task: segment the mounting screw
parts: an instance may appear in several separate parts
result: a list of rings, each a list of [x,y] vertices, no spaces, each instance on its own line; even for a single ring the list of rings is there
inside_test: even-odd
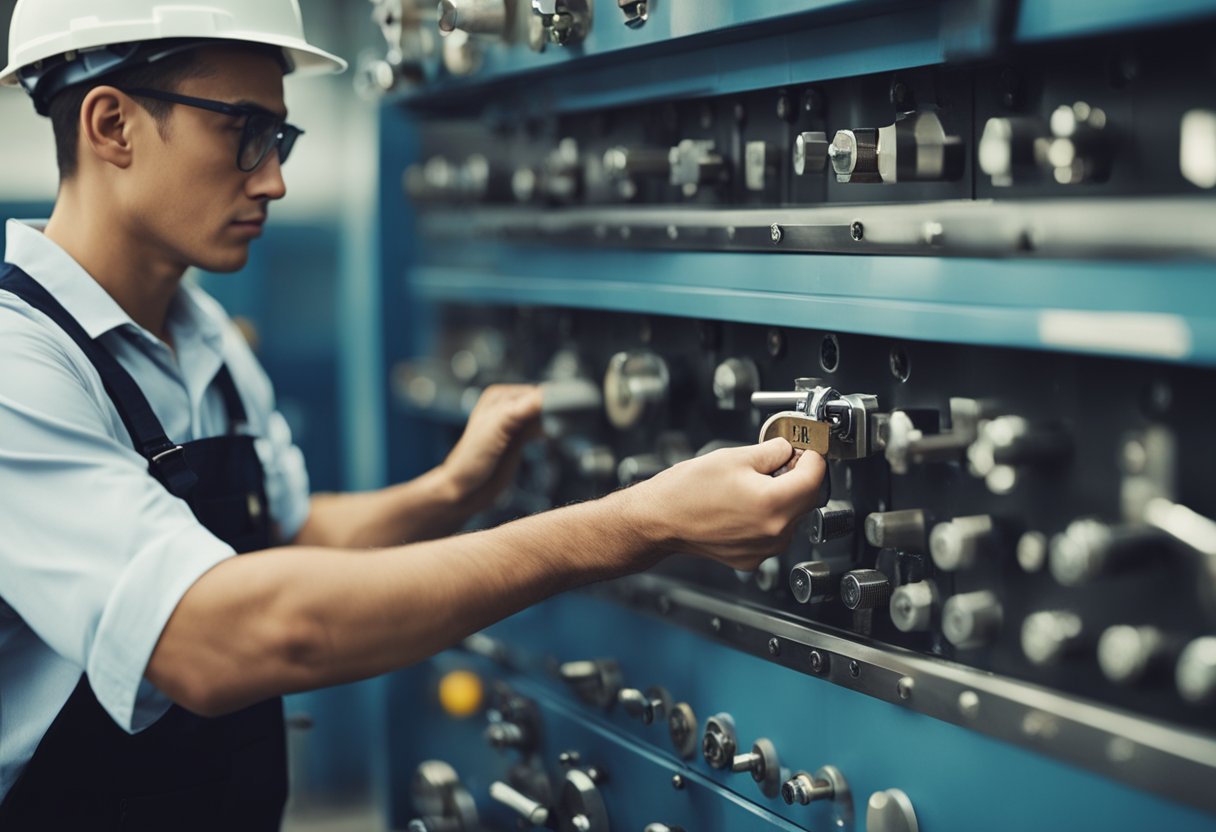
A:
[[[784,354],[786,345],[786,340],[784,335],[780,329],[771,329],[767,331],[766,342],[766,348],[769,355],[774,358],[779,358]]]
[[[851,660],[849,666],[849,671],[851,676],[855,678],[859,677],[860,673],[860,667],[859,663],[855,660]]]
[[[770,656],[779,656],[781,651],[781,645],[779,640],[777,637],[773,637],[768,640],[767,649]]]
[[[851,225],[850,231],[852,239],[856,241],[861,241],[864,236],[864,225],[859,221],[854,221]]]
[[[906,82],[896,77],[892,82],[890,89],[890,100],[892,104],[898,112],[907,112],[915,109],[915,100],[909,87]]]
[[[722,629],[722,622],[720,618],[715,616],[711,621],[711,626],[715,633],[720,633]]]
[[[812,671],[817,674],[821,673],[824,669],[825,663],[823,655],[818,650],[812,650],[809,656],[809,662]]]
[[[671,779],[671,784],[674,790],[681,790],[686,786],[685,780],[682,775],[676,774]]]
[[[770,237],[773,243],[776,244],[781,242],[783,237],[783,230],[779,224],[774,223],[770,227]]]
[[[784,121],[793,121],[796,117],[796,113],[792,106],[789,94],[786,92],[781,92],[778,97],[776,105],[776,114],[778,118]]]
[[[900,678],[897,684],[897,694],[901,700],[907,700],[911,698],[914,688],[915,683],[912,677],[905,676]]]
[[[820,113],[823,108],[823,95],[816,89],[812,88],[803,91],[801,105],[803,112],[809,115],[814,115]]]

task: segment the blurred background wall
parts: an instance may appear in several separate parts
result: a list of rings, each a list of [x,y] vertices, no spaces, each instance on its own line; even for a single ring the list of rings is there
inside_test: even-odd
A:
[[[363,489],[381,486],[388,464],[383,451],[384,378],[378,325],[379,292],[375,214],[378,166],[376,105],[355,94],[352,70],[341,76],[286,79],[291,121],[306,131],[284,172],[288,187],[288,198],[273,205],[265,236],[255,244],[249,265],[239,274],[195,276],[229,311],[251,323],[259,356],[277,387],[278,402],[306,456],[314,490]],[[292,731],[293,798],[298,808],[364,800],[374,789],[383,682],[375,682],[290,697],[287,710],[298,727]],[[47,217],[56,195],[57,175],[49,121],[37,116],[23,92],[0,90],[0,217]],[[371,4],[356,0],[301,0],[308,40],[355,63],[359,53],[383,42],[370,18]],[[0,0],[0,23],[6,36],[0,47],[0,61],[7,65],[7,29],[16,0]]]

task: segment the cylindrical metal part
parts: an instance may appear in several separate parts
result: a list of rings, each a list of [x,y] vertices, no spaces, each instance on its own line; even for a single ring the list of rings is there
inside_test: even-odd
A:
[[[993,520],[987,515],[976,515],[955,518],[949,521],[937,524],[932,530],[929,540],[930,553],[937,567],[945,571],[952,571],[971,568],[974,564],[977,556],[984,546],[991,538],[993,531]]]
[[[867,610],[876,608],[887,604],[890,592],[890,582],[886,575],[878,570],[868,569],[861,569],[848,572],[841,578],[840,593],[842,602],[850,610]]]
[[[1035,665],[1044,666],[1057,662],[1067,653],[1077,648],[1083,643],[1084,631],[1082,619],[1076,614],[1065,611],[1042,611],[1031,614],[1024,620],[1021,632],[1021,645],[1026,658]]]
[[[497,722],[488,726],[484,735],[486,740],[492,747],[500,749],[505,748],[518,748],[526,742],[526,736],[522,727],[514,723],[506,722]]]
[[[816,779],[806,772],[799,772],[781,786],[781,794],[783,801],[788,804],[808,805],[817,800],[834,798],[834,788],[831,782],[825,779]]]
[[[585,411],[598,411],[603,405],[603,394],[600,386],[589,380],[581,378],[572,378],[558,381],[548,381],[541,384],[543,412],[547,414],[565,413]]]
[[[891,548],[915,551],[923,551],[925,544],[925,513],[919,509],[907,509],[895,511],[870,513],[866,518],[864,525],[866,539],[870,545],[880,548]]]
[[[942,628],[944,636],[953,644],[959,648],[968,649],[983,645],[995,634],[1000,627],[1002,619],[1002,609],[994,594],[988,591],[978,591],[953,596],[944,603],[942,614]]]
[[[566,683],[575,683],[593,680],[599,678],[600,670],[596,662],[592,660],[580,660],[563,663],[559,668],[559,674]]]
[[[440,0],[438,26],[440,31],[445,34],[452,32],[458,29],[471,34],[481,34],[501,36],[505,33],[507,18],[505,0]]]
[[[851,502],[844,500],[830,500],[827,504],[814,510],[811,516],[811,527],[810,538],[811,542],[817,544],[822,543],[851,534],[854,527],[855,514]]]
[[[668,466],[665,460],[658,454],[642,454],[622,459],[617,468],[618,479],[621,485],[628,485],[648,479],[665,470]]]
[[[1161,540],[1161,532],[1150,527],[1112,527],[1094,519],[1084,518],[1072,522],[1064,532],[1051,538],[1049,564],[1053,577],[1064,586],[1076,586],[1134,563],[1140,558],[1144,549]]]
[[[822,561],[807,561],[796,564],[792,569],[789,577],[791,591],[799,604],[819,603],[834,597],[836,580],[828,564]]]
[[[585,477],[596,479],[603,479],[616,475],[618,464],[614,454],[609,447],[597,446],[584,450],[578,457],[578,466],[580,474]]]
[[[828,150],[828,155],[838,182],[880,182],[877,156],[878,130],[873,128],[860,128],[856,129],[837,131]]]
[[[936,591],[933,585],[925,580],[919,582],[901,585],[893,591],[889,606],[890,615],[893,623],[902,632],[923,631],[929,629],[932,619],[932,613],[936,598]]]
[[[616,146],[605,151],[603,159],[604,170],[610,176],[630,178],[652,176],[666,179],[670,176],[671,166],[669,149],[639,147],[635,148]]]
[[[540,826],[547,823],[549,815],[548,809],[542,804],[530,798],[507,784],[500,781],[496,781],[491,784],[489,791],[491,798],[503,804],[518,814],[524,821],[533,826]]]
[[[818,171],[823,170],[828,156],[829,143],[824,132],[800,132],[795,139],[792,161],[795,174],[800,176],[809,171]]]
[[[1216,636],[1203,636],[1195,639],[1188,643],[1179,657],[1175,672],[1177,690],[1183,699],[1194,705],[1205,705],[1216,702]]]
[[[1115,625],[1107,628],[1099,639],[1097,655],[1100,668],[1109,681],[1122,685],[1133,685],[1143,680],[1155,670],[1159,670],[1168,665],[1173,652],[1169,646],[1169,641],[1161,630],[1150,626]]]
[[[767,410],[793,410],[807,401],[808,391],[801,391],[779,392],[764,391],[753,393],[751,397],[751,404],[757,408]]]
[[[745,408],[751,401],[760,384],[759,370],[754,362],[749,359],[728,358],[715,369],[713,380],[713,392],[719,409],[728,410],[737,410]]]
[[[610,361],[604,380],[604,400],[606,413],[611,424],[618,429],[629,429],[637,426],[653,415],[654,411],[666,402],[670,387],[670,375],[666,362],[656,354],[646,351],[616,353]]]
[[[746,752],[744,753],[735,755],[731,764],[731,771],[737,773],[753,771],[756,767],[763,767],[764,760],[760,754],[753,752]]]

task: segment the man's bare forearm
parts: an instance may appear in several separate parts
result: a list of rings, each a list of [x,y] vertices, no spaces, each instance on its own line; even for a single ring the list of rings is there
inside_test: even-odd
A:
[[[571,506],[485,531],[364,554],[355,559],[341,549],[299,548],[272,550],[227,560],[206,574],[186,593],[164,631],[148,668],[148,678],[179,703],[203,713],[224,713],[274,695],[357,680],[411,664],[453,644],[465,636],[549,596],[581,584],[644,568],[662,556],[665,546],[643,502],[622,491],[603,500]]]
[[[468,521],[469,515],[455,486],[439,467],[408,482],[371,492],[314,495],[311,500],[309,518],[292,543],[298,546],[353,548],[389,547],[446,536],[458,530]]]

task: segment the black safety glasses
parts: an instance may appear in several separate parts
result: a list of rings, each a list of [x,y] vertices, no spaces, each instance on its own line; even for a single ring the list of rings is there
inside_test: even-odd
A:
[[[287,161],[296,140],[304,131],[286,122],[276,114],[255,105],[234,105],[223,102],[186,96],[164,91],[142,88],[122,89],[126,94],[137,97],[144,97],[193,107],[245,119],[237,157],[237,167],[243,172],[252,172],[260,166],[272,149],[277,149],[280,165]]]

